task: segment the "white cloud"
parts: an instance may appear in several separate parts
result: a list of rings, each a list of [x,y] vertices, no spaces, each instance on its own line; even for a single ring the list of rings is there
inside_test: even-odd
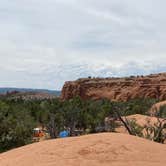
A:
[[[91,75],[95,76],[122,75],[147,73],[164,71],[166,66],[162,65],[166,58],[166,46],[165,48],[166,36],[165,32],[166,24],[165,18],[166,12],[165,8],[166,4],[165,0],[138,0],[140,1],[132,0],[87,0],[89,1],[81,0],[16,0],[1,0],[0,5],[0,69],[0,86],[10,86],[40,88],[60,88],[65,80],[75,79],[79,77]]]

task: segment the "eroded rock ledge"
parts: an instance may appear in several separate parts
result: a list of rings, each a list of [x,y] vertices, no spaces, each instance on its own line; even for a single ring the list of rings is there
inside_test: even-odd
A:
[[[106,98],[110,100],[121,101],[125,101],[136,98],[154,98],[162,100],[166,100],[166,73],[162,73],[158,74],[153,74],[146,76],[139,76],[133,77],[135,76],[120,78],[85,78],[79,79],[75,81],[69,81],[64,84],[62,91],[61,97],[63,100],[67,100],[72,98],[76,96],[80,96],[83,99],[99,99]]]

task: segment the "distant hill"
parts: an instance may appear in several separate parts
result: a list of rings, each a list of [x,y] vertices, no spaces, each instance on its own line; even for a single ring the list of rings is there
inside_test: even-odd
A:
[[[53,95],[60,96],[61,92],[61,91],[52,90],[42,89],[36,89],[22,88],[0,88],[0,94],[6,94],[8,92],[18,91],[19,92],[34,92],[45,93]]]

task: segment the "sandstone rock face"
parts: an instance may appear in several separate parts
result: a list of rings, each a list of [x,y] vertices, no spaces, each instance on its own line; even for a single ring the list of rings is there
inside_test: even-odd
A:
[[[162,100],[166,100],[166,73],[162,73],[158,74],[154,74],[146,76],[140,76],[134,77],[134,76],[122,78],[87,78],[79,79],[75,81],[69,81],[64,84],[62,91],[61,97],[63,100],[67,100],[72,98],[76,96],[80,96],[83,99],[93,99],[95,100],[105,98],[110,100],[121,101],[127,101],[131,99],[138,98],[154,98]]]
[[[47,141],[36,143],[22,147],[0,154],[0,165],[3,166],[164,166],[166,162],[166,149],[165,145],[160,144],[144,139],[126,134],[114,133],[104,133],[100,134],[85,135],[78,137],[73,137],[62,139],[54,139]]]
[[[150,115],[152,116],[156,116],[158,112],[159,112],[161,108],[166,106],[166,100],[164,101],[162,101],[154,104],[149,111]]]

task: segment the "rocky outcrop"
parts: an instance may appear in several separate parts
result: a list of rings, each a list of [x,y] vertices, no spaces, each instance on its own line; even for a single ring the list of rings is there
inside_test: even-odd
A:
[[[125,101],[136,98],[154,98],[162,100],[166,100],[166,73],[162,73],[158,74],[154,74],[146,76],[140,76],[134,77],[134,76],[122,78],[87,78],[79,79],[75,81],[70,81],[65,83],[63,87],[61,97],[63,100],[67,100],[72,98],[76,96],[80,96],[83,99],[99,99],[106,98],[110,100],[121,101]]]
[[[154,104],[149,111],[150,115],[152,116],[156,116],[162,108],[163,109],[165,110],[166,106],[166,100],[164,101],[162,101]]]

